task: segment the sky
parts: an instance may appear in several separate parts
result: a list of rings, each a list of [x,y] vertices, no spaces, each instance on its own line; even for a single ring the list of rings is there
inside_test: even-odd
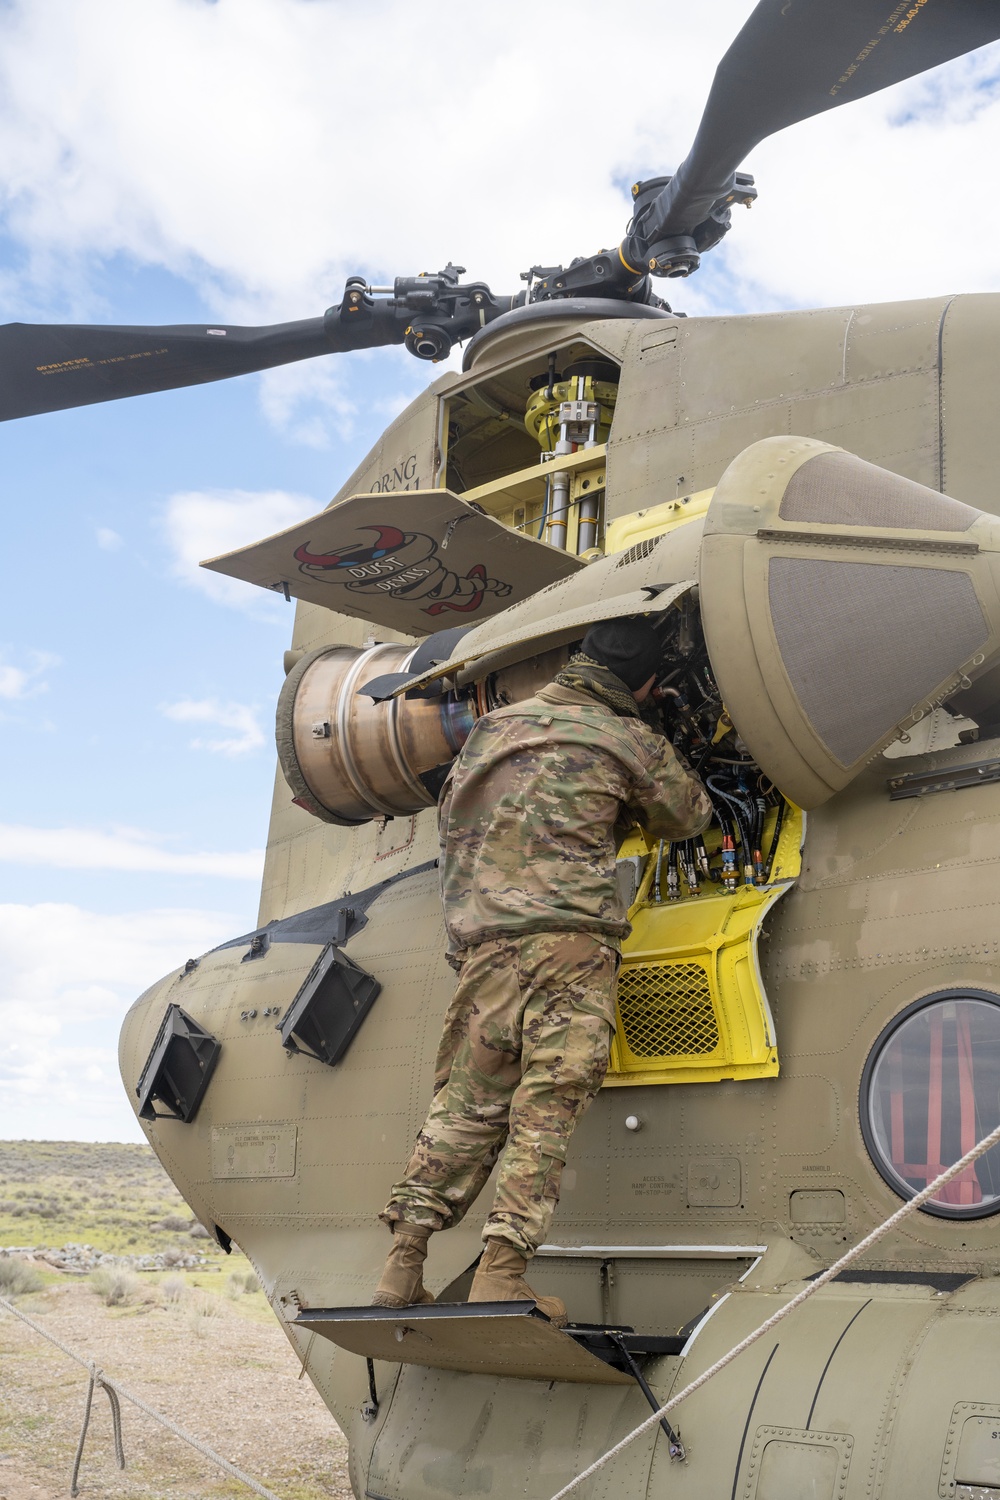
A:
[[[520,270],[590,253],[621,238],[633,179],[671,171],[689,146],[717,59],[753,8],[747,1],[634,0],[625,26],[610,26],[606,6],[586,0],[550,19],[503,0],[486,7],[374,0],[59,0],[0,0],[0,322],[263,323],[315,316],[339,299],[349,273],[379,284],[454,260],[498,291],[518,290]],[[130,1001],[171,967],[254,925],[274,768],[272,723],[292,614],[282,600],[197,569],[198,560],[265,535],[321,508],[431,372],[400,350],[318,360],[242,379],[0,425],[6,569],[0,614],[0,1138],[141,1140],[116,1069],[117,1030]],[[675,307],[703,315],[1000,289],[1000,208],[981,167],[1000,155],[1000,50],[994,47],[771,138],[750,155],[761,198],[692,281],[668,286]]]

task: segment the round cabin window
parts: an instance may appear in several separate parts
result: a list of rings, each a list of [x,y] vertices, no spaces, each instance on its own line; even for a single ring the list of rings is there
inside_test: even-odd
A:
[[[930,995],[906,1008],[882,1033],[869,1056],[861,1081],[860,1110],[864,1139],[875,1166],[888,1185],[903,1198],[911,1198],[1000,1124],[1000,996],[976,990],[953,990]],[[922,1208],[925,1212],[948,1218],[976,1218],[1000,1211],[1000,1149],[998,1145],[945,1187]]]

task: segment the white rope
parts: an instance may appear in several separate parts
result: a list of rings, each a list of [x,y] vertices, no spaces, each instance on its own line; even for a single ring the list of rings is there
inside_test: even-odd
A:
[[[108,1396],[111,1411],[116,1462],[119,1470],[124,1470],[126,1466],[122,1435],[120,1403],[117,1393],[107,1382],[101,1370],[91,1363],[89,1381],[82,1423],[70,1481],[70,1494],[73,1500],[79,1495],[79,1473],[90,1419],[95,1388],[99,1385]]]
[[[769,1332],[786,1317],[880,1240],[1000,1141],[1000,1124],[991,1133],[936,1178],[808,1285],[786,1304],[628,1434],[612,1448],[552,1496],[550,1500],[561,1500],[598,1472],[640,1435],[653,1427],[734,1360],[740,1354]]]
[[[0,1296],[0,1307],[31,1328],[43,1338],[89,1372],[90,1380],[82,1430],[73,1471],[71,1494],[77,1494],[76,1484],[95,1383],[104,1388],[112,1402],[113,1420],[117,1397],[122,1397],[199,1452],[231,1477],[246,1485],[264,1500],[281,1500],[276,1494],[223,1457],[202,1441],[185,1431],[169,1418],[157,1411],[118,1381],[111,1378],[71,1347],[62,1342],[7,1299]],[[120,1468],[124,1468],[124,1455],[121,1445],[120,1420],[114,1422],[116,1455]]]

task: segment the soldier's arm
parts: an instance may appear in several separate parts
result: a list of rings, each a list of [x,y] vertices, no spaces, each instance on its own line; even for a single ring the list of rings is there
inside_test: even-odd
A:
[[[642,736],[642,753],[643,769],[636,781],[627,805],[652,838],[684,839],[702,832],[709,824],[712,814],[711,802],[700,780],[683,766],[669,742],[661,736],[650,733]]]

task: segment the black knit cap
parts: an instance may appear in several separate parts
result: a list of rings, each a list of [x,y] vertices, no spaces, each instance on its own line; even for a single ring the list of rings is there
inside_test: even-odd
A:
[[[658,669],[662,658],[662,647],[652,626],[646,618],[636,616],[605,621],[590,627],[582,642],[581,649],[583,653],[610,669],[632,690],[640,689]]]

